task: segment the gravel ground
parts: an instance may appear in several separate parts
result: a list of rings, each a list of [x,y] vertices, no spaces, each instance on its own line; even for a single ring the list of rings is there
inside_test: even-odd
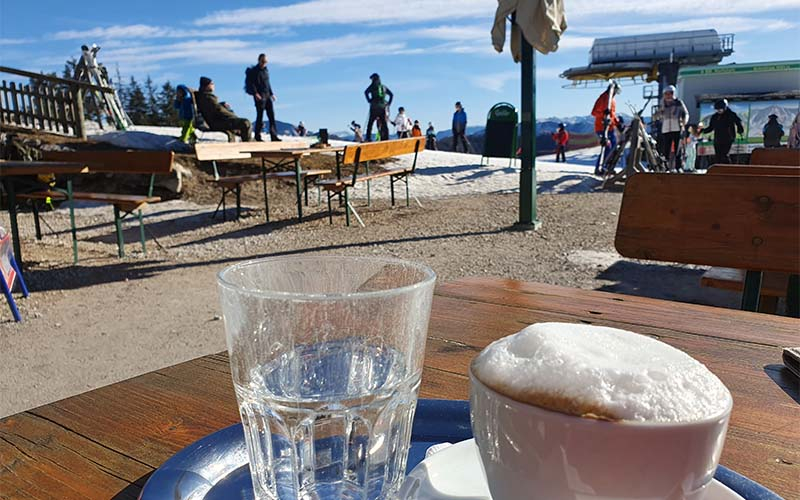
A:
[[[315,253],[392,256],[421,261],[431,265],[442,282],[470,275],[495,275],[589,289],[597,289],[736,307],[736,294],[698,288],[701,270],[690,266],[651,265],[620,259],[612,247],[620,193],[540,195],[539,213],[543,226],[539,231],[519,231],[512,228],[518,214],[516,195],[481,195],[421,201],[422,206],[391,208],[382,200],[358,208],[368,227],[346,227],[340,211],[331,226],[320,206],[308,207],[309,218],[300,224],[295,219],[291,185],[275,186],[271,201],[272,223],[265,223],[261,199],[251,192],[246,197],[246,212],[239,222],[211,221],[212,205],[173,200],[147,208],[148,254],[143,255],[138,244],[138,228],[131,221],[126,228],[127,258],[117,259],[111,207],[78,208],[80,264],[72,266],[67,211],[62,209],[46,214],[45,240],[35,242],[30,214],[21,215],[26,278],[33,293],[30,298],[18,300],[25,322],[15,325],[5,309],[0,318],[0,417],[225,348],[214,274],[232,263],[248,258]],[[6,213],[0,214],[0,225],[9,227]]]

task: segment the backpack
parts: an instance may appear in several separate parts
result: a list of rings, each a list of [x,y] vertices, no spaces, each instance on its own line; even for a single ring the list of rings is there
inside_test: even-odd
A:
[[[252,66],[245,69],[246,76],[245,79],[244,88],[245,92],[250,95],[254,95],[255,82],[256,78],[256,66]]]

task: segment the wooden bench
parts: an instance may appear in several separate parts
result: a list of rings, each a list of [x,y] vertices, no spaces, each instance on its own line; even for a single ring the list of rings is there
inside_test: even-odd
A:
[[[800,167],[800,150],[787,148],[755,148],[751,154],[750,161],[750,165],[760,165],[789,166]]]
[[[719,175],[681,176],[662,174],[651,174],[629,178],[625,188],[614,245],[622,256],[633,258],[704,265],[747,270],[743,284],[742,309],[758,311],[764,270],[797,275],[800,271],[800,191],[800,177]],[[789,280],[787,291],[787,309],[790,315],[799,315],[800,285],[796,277]]]
[[[714,164],[707,170],[707,174],[718,175],[744,175],[748,176],[753,175],[782,176],[800,176],[800,168],[792,166],[764,165],[750,165],[728,164]]]
[[[337,178],[318,181],[317,184],[325,190],[327,195],[329,221],[332,225],[332,210],[331,201],[333,197],[343,195],[345,208],[346,226],[350,226],[350,212],[352,211],[359,223],[364,226],[363,222],[349,201],[348,190],[358,183],[366,182],[369,190],[369,182],[375,179],[383,177],[390,177],[391,205],[395,206],[395,199],[394,186],[396,181],[404,181],[406,189],[406,206],[410,204],[409,186],[408,181],[410,176],[414,173],[419,152],[425,149],[425,137],[415,137],[411,138],[358,144],[346,147],[343,154],[342,166],[353,165],[353,176],[344,177],[337,170]],[[369,165],[371,161],[393,158],[400,155],[413,153],[414,157],[411,168],[400,168],[384,169],[369,171]],[[362,164],[364,173],[359,173]]]
[[[146,195],[88,192],[72,192],[72,199],[77,200],[108,204],[113,206],[119,257],[124,257],[124,237],[122,231],[122,220],[136,211],[139,220],[140,238],[143,253],[146,253],[145,230],[142,208],[148,204],[160,202],[161,198],[153,195],[155,176],[169,174],[173,169],[174,154],[170,152],[152,151],[81,151],[77,152],[45,151],[43,155],[44,160],[83,163],[88,167],[90,173],[133,174],[150,174],[149,188]],[[37,239],[41,240],[42,236],[39,221],[38,204],[49,199],[62,201],[67,199],[67,194],[59,190],[47,189],[16,195],[17,199],[30,200],[33,208]],[[71,221],[72,230],[75,231],[75,222],[73,217]]]
[[[265,182],[264,173],[221,176],[216,161],[221,160],[227,160],[248,159],[253,157],[252,153],[268,151],[276,151],[286,148],[301,148],[306,146],[306,142],[298,141],[266,142],[251,141],[253,142],[195,144],[196,159],[201,162],[207,161],[211,162],[214,174],[214,182],[220,187],[221,191],[220,201],[211,217],[214,218],[221,208],[223,220],[226,220],[226,195],[234,194],[236,201],[236,219],[239,219],[241,212],[241,193],[242,185],[246,183],[261,180]],[[294,172],[268,172],[266,177],[289,177]],[[320,175],[331,172],[326,171],[315,175]],[[267,204],[265,194],[265,205]]]

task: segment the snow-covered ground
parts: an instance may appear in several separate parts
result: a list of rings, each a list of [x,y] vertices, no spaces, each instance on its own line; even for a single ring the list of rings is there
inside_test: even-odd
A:
[[[510,193],[519,191],[520,160],[511,162],[507,159],[490,159],[481,165],[481,155],[425,150],[418,155],[416,171],[410,182],[411,195],[422,198],[435,198],[476,194]],[[564,193],[589,192],[600,185],[600,180],[593,176],[596,148],[567,152],[567,163],[556,163],[554,155],[539,156],[536,160],[536,169],[538,192]],[[177,127],[135,126],[126,131],[100,131],[95,124],[86,123],[90,139],[132,149],[171,150],[178,152],[191,152],[191,148],[176,139],[181,129]],[[371,182],[371,195],[380,198],[390,197],[389,178],[375,180]],[[226,134],[218,132],[198,132],[198,141],[203,142],[227,142]],[[414,155],[405,155],[390,163],[391,167],[411,167]],[[283,137],[288,141],[304,140],[310,144],[316,141],[317,137]],[[352,193],[357,197],[366,197],[366,186],[361,184]],[[404,186],[401,182],[396,187],[396,196],[404,197]],[[344,146],[352,143],[341,141],[330,141],[333,146]]]

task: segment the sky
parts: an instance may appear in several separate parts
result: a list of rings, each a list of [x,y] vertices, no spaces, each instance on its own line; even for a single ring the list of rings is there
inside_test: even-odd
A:
[[[158,84],[168,81],[197,87],[200,75],[214,79],[219,98],[230,103],[238,114],[253,119],[253,100],[242,91],[246,66],[254,64],[260,52],[268,54],[271,79],[276,96],[276,119],[297,124],[301,119],[309,129],[345,130],[352,119],[363,124],[369,111],[363,95],[371,73],[378,72],[395,95],[392,112],[404,105],[409,116],[425,125],[431,120],[438,130],[449,128],[455,100],[463,103],[472,125],[483,124],[489,107],[502,100],[520,106],[520,66],[514,63],[507,46],[502,54],[493,50],[490,35],[497,3],[492,0],[405,0],[401,2],[374,2],[359,0],[228,0],[84,2],[0,0],[0,65],[35,71],[61,71],[67,58],[79,56],[81,44],[100,44],[98,60],[127,81],[132,76],[141,81],[148,75]],[[669,0],[634,2],[605,2],[594,0],[565,0],[568,27],[554,53],[536,56],[537,90],[537,118],[588,115],[599,89],[563,89],[568,82],[558,77],[565,68],[587,65],[592,40],[601,37],[713,28],[721,34],[735,33],[734,53],[723,62],[749,62],[800,59],[800,0]],[[618,104],[641,107],[641,86],[626,86]]]

